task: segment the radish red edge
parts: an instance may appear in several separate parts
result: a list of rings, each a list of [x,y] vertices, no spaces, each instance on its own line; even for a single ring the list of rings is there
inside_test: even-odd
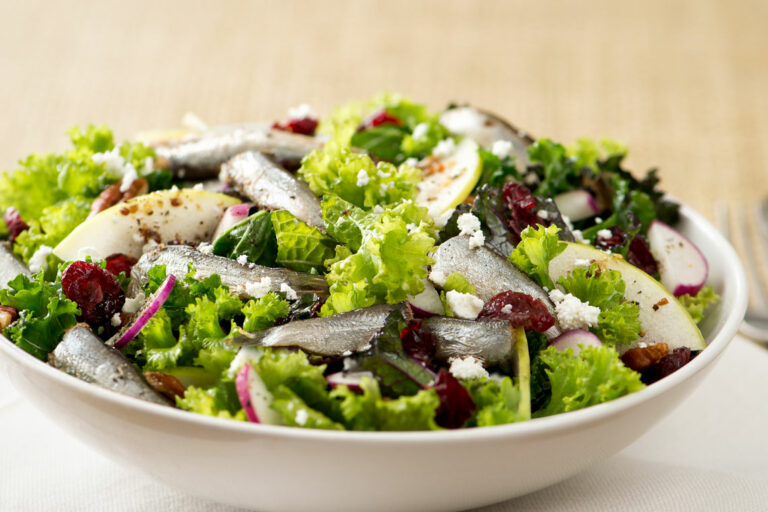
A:
[[[253,370],[250,364],[246,363],[238,372],[235,379],[235,385],[238,398],[249,421],[255,423],[260,423],[260,421],[253,404],[250,391],[250,377]]]
[[[137,320],[130,326],[114,345],[115,348],[120,349],[133,340],[165,303],[170,296],[176,281],[176,277],[171,273],[160,286],[152,298],[150,298],[149,305],[139,316]]]
[[[586,219],[598,214],[600,209],[593,196],[588,192],[584,190],[574,190],[562,193],[554,197],[555,204],[560,211],[562,215],[566,216],[572,221],[578,221]]]
[[[241,222],[249,216],[251,205],[247,203],[241,203],[227,208],[219,222],[214,232],[212,240],[217,240],[221,235],[234,226]]]
[[[662,284],[677,297],[687,294],[694,295],[704,286],[709,274],[709,268],[707,259],[701,251],[692,241],[670,226],[655,219],[648,228],[648,239],[652,254],[660,262],[659,269]]]

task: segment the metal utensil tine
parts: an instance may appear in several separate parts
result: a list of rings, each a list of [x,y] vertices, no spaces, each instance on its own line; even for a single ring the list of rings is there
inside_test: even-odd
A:
[[[763,248],[759,240],[763,237],[758,233],[757,209],[753,208],[746,211],[739,211],[739,215],[734,217],[741,235],[743,252],[742,257],[747,266],[746,270],[749,278],[750,297],[755,299],[750,305],[750,310],[762,313],[768,313],[768,298],[766,298],[765,291],[768,286],[765,285],[766,280],[763,274],[764,268],[762,258],[758,259]]]

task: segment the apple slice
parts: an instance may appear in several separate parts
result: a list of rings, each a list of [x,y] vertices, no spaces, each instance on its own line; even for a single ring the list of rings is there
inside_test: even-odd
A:
[[[431,158],[426,160],[422,165],[424,172],[424,179],[419,185],[419,192],[417,196],[417,203],[428,208],[430,216],[437,221],[448,211],[454,208],[468,197],[480,178],[482,170],[482,163],[478,153],[478,145],[472,139],[464,139],[456,148],[453,154],[441,159]]]
[[[620,353],[635,346],[640,342],[655,343],[667,343],[671,350],[681,347],[687,347],[693,350],[703,350],[706,344],[698,328],[685,309],[672,294],[660,282],[619,257],[608,254],[584,244],[568,243],[566,249],[551,261],[549,267],[549,275],[555,282],[562,276],[566,275],[585,260],[598,263],[603,268],[620,272],[626,285],[625,300],[637,302],[640,308],[639,319],[645,332],[642,338],[627,346],[620,347]]]
[[[87,254],[95,258],[105,258],[117,252],[139,258],[142,254],[142,247],[150,240],[160,243],[175,241],[190,242],[209,241],[225,210],[241,201],[229,196],[200,190],[184,189],[161,191],[138,197],[116,205],[86,220],[71,233],[54,249],[54,254],[65,261],[78,259]]]
[[[659,221],[653,220],[648,230],[648,239],[651,253],[659,263],[659,271],[662,284],[674,293],[676,297],[686,294],[695,295],[706,282],[709,273],[707,260],[693,242],[673,228]]]

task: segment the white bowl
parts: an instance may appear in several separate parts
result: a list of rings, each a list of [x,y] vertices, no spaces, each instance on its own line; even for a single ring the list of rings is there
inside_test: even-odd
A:
[[[65,429],[120,464],[129,464],[187,493],[234,505],[265,510],[388,510],[458,510],[490,504],[535,491],[569,477],[620,451],[670,412],[704,379],[740,326],[746,307],[746,281],[739,259],[727,241],[703,217],[684,206],[680,229],[705,252],[711,266],[710,282],[723,297],[701,327],[710,346],[681,370],[641,391],[611,402],[569,413],[511,425],[455,431],[399,433],[323,431],[242,423],[202,416],[147,403],[90,385],[44,364],[7,341],[0,339],[0,361],[20,392]]]

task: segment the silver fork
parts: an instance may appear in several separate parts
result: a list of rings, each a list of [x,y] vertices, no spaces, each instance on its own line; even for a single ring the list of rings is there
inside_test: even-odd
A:
[[[746,336],[759,341],[768,342],[768,198],[748,208],[733,208],[722,202],[716,205],[716,217],[719,229],[731,242],[744,264],[749,287],[749,299],[748,308],[740,332]]]

